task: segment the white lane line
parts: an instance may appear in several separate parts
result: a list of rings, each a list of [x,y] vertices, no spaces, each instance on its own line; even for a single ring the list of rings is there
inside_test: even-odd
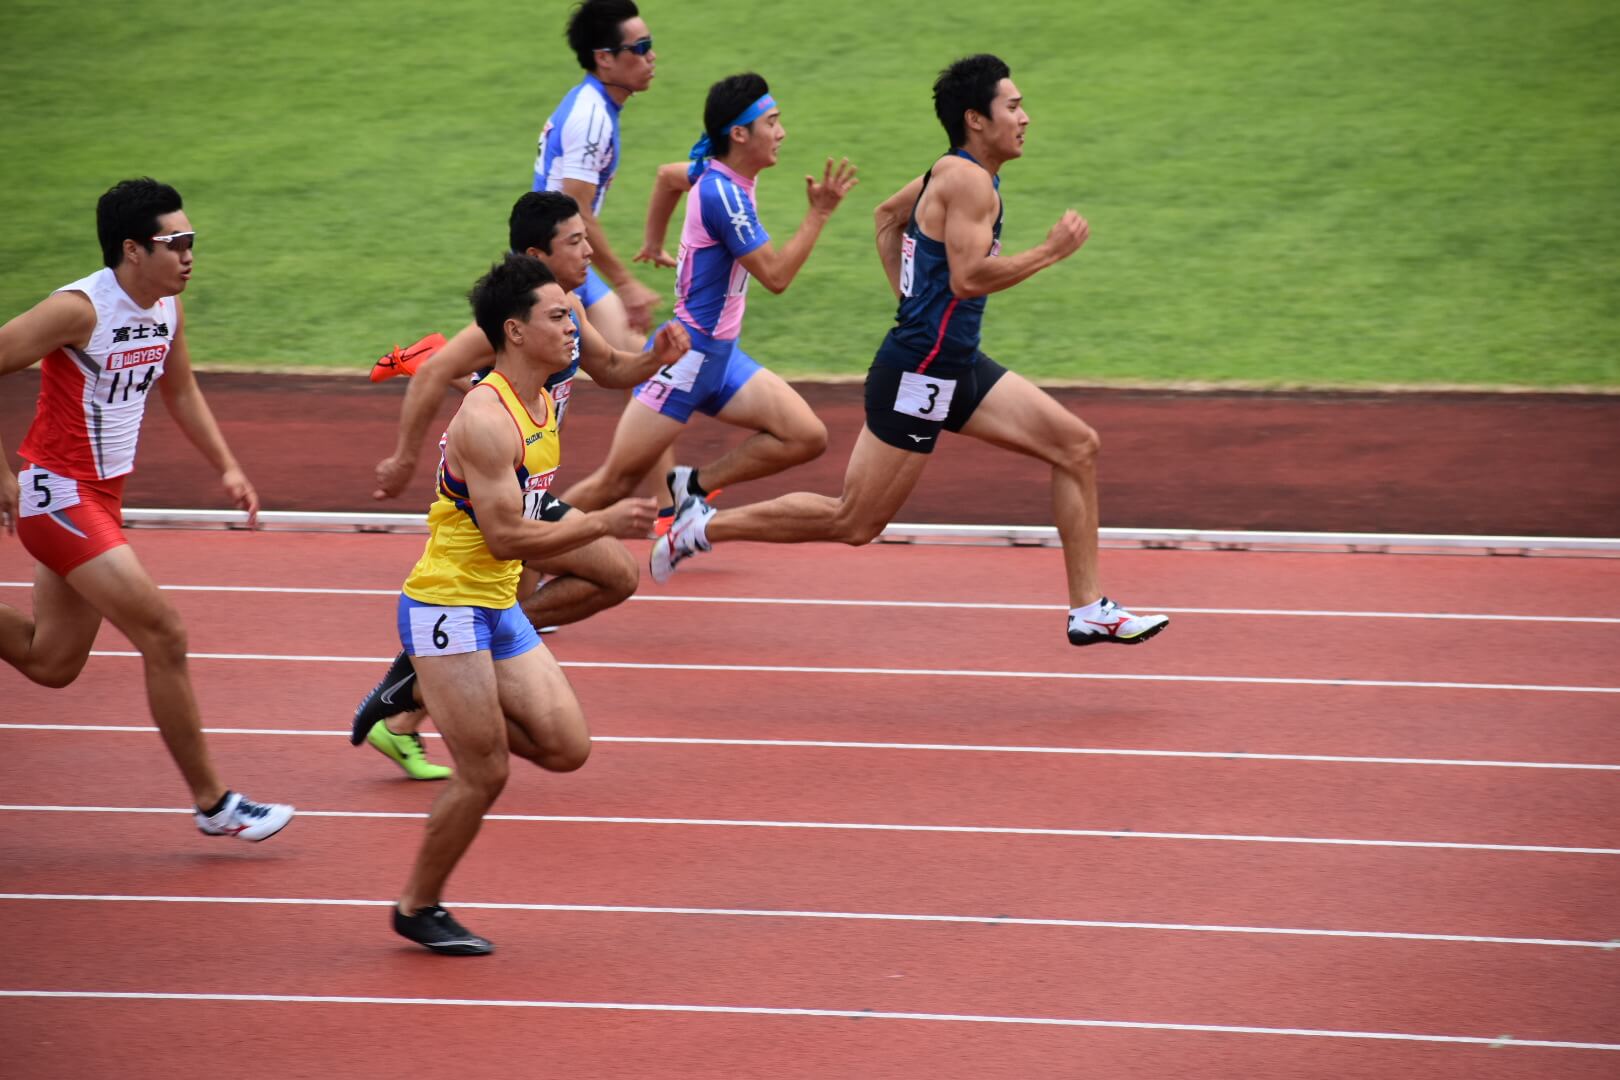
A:
[[[592,735],[593,743],[654,745],[876,750],[1163,758],[1232,761],[1258,761],[1564,770],[1571,771],[1620,771],[1620,764],[1543,762],[1467,759],[1444,759],[1123,748],[881,742],[826,740],[616,736]],[[157,734],[153,725],[56,724],[42,723],[0,723],[0,730],[30,731]],[[331,730],[225,727],[207,727],[202,730],[208,735],[348,737],[349,732]],[[422,732],[424,738],[439,738],[438,732]]]
[[[488,814],[483,820],[518,823],[632,825],[920,833],[1225,842],[1445,850],[1620,856],[1620,849],[1607,848],[1435,841],[1193,833],[1097,829],[797,821],[738,819],[664,818],[619,816]],[[166,807],[117,807],[38,804],[0,804],[0,812],[37,813],[192,814],[191,809]],[[359,820],[425,820],[427,812],[298,810],[299,817]]]
[[[24,990],[0,989],[0,998],[316,1004],[347,1004],[513,1008],[687,1014],[703,1014],[993,1024],[1302,1037],[1557,1049],[1620,1051],[1620,1044],[1553,1040],[1518,1039],[1508,1035],[1489,1037],[1320,1029],[1150,1022],[1120,1020],[906,1012],[837,1009],[502,999],[428,998],[400,997]]]
[[[959,669],[934,669],[800,666],[796,665],[741,665],[558,661],[563,668],[743,673],[1024,679],[1309,686],[1568,693],[1620,694],[1620,687],[1425,681],[1191,675],[1002,671]],[[354,657],[304,654],[209,653],[188,653],[188,659],[267,662],[390,664],[395,657]],[[95,650],[91,656],[111,658],[140,658],[137,651]]]
[[[1144,602],[1136,605],[1136,610],[1162,613],[1235,616],[1488,621],[1620,625],[1620,617],[1550,615],[1544,614],[1454,613],[1162,606]],[[1063,604],[882,600],[784,597],[716,597],[655,594],[636,594],[629,599],[635,602],[755,605],[770,606],[809,606],[1046,612],[1067,611]],[[398,589],[196,585],[161,585],[162,589],[176,592],[397,597]],[[0,582],[3,588],[32,588],[32,582]]]
[[[659,906],[476,902],[456,901],[456,909],[533,912],[771,918],[997,926],[1002,925],[1044,928],[1134,930],[1412,941],[1420,942],[1533,946],[1614,950],[1620,943],[1609,941],[1347,930],[1017,917],[763,909],[706,908]],[[0,901],[46,902],[279,905],[301,907],[379,907],[393,905],[393,900],[318,898],[183,896],[104,894],[0,893]]]

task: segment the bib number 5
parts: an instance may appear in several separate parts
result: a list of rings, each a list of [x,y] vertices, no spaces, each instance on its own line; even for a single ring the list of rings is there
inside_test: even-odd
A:
[[[78,505],[80,501],[77,482],[70,478],[57,476],[40,467],[32,467],[22,471],[18,476],[20,495],[20,516],[27,517],[58,512]]]

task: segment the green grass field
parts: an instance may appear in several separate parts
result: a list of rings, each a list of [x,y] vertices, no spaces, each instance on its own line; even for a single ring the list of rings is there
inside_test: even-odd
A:
[[[1172,383],[1620,386],[1620,8],[1604,0],[1433,2],[1350,0],[1328,7],[1271,0],[942,3],[644,4],[658,46],[659,80],[624,111],[625,157],[603,219],[622,256],[637,248],[654,166],[682,156],[699,131],[703,93],[715,78],[752,67],[771,79],[789,135],[779,167],[761,178],[762,218],[782,238],[803,214],[802,176],[829,154],[850,156],[863,178],[787,295],[752,290],[744,340],[752,354],[786,374],[860,374],[894,309],[872,245],[870,210],[944,148],[928,92],[935,71],[958,54],[989,49],[1008,59],[1033,120],[1025,157],[1003,171],[1009,249],[1031,246],[1068,205],[1090,219],[1093,239],[1075,258],[990,301],[984,348],[1035,379]],[[5,19],[0,318],[98,266],[93,201],[117,178],[149,173],[180,187],[203,244],[187,300],[194,356],[204,365],[363,368],[389,345],[466,322],[465,290],[503,247],[506,211],[530,181],[536,133],[555,102],[581,75],[561,36],[568,4],[380,0],[50,5],[10,0]],[[642,267],[644,280],[667,289],[671,276]]]

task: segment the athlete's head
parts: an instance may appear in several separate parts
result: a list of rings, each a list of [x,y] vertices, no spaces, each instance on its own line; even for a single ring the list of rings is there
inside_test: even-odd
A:
[[[700,153],[752,173],[776,163],[778,149],[786,134],[780,122],[780,110],[771,97],[768,85],[762,76],[751,72],[731,76],[712,85],[708,91],[704,112],[705,136],[693,149],[694,161],[701,167]]]
[[[1010,71],[1006,63],[991,54],[980,54],[958,60],[942,71],[935,82],[933,91],[936,113],[947,133],[952,148],[965,148],[970,138],[976,136],[989,142],[1003,159],[1020,156],[1024,130],[1029,121],[1022,108],[1022,98],[1010,78]]]
[[[147,277],[168,296],[182,291],[191,272],[193,235],[178,192],[172,187],[147,177],[122,181],[103,194],[97,202],[97,231],[105,266],[115,268],[128,261],[132,269]]]
[[[565,290],[575,289],[584,283],[592,252],[578,204],[571,196],[558,192],[527,192],[514,205],[509,221],[509,247],[512,252],[530,254],[544,261]]]
[[[548,330],[557,335],[563,335],[561,328],[552,325],[555,321],[553,309],[560,306],[571,335],[572,323],[568,318],[565,295],[549,268],[536,257],[509,252],[501,262],[494,265],[475,285],[469,295],[475,321],[495,351],[499,353],[512,346],[530,354],[532,346],[548,344]],[[565,352],[558,366],[565,366],[572,358]]]
[[[581,66],[586,72],[594,74],[606,85],[636,92],[646,90],[653,78],[656,60],[650,33],[633,0],[585,0],[574,9],[565,35]]]

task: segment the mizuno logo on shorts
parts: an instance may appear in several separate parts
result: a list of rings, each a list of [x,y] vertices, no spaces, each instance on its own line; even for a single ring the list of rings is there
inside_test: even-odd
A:
[[[931,439],[931,436],[921,436],[908,433],[908,437],[917,442],[927,441]]]

